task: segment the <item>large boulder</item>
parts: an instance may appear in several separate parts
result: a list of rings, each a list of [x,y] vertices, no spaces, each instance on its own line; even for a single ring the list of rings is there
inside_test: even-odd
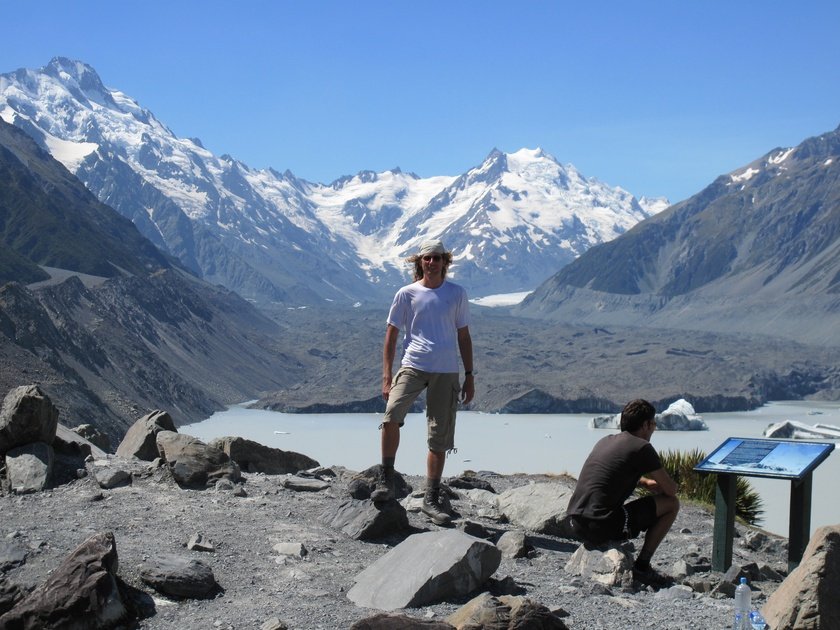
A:
[[[317,461],[305,455],[295,452],[283,450],[266,446],[254,441],[239,437],[227,436],[211,440],[208,445],[224,452],[237,463],[242,471],[252,473],[259,472],[267,474],[280,474],[295,473],[317,467],[321,464]]]
[[[8,451],[5,456],[6,472],[10,488],[14,492],[18,494],[24,494],[41,491],[51,486],[54,458],[53,447],[43,442],[35,442],[14,448]]]
[[[565,571],[573,575],[578,575],[586,579],[608,586],[620,585],[628,578],[633,566],[633,553],[634,549],[632,541],[598,546],[581,545],[569,559],[565,566]]]
[[[43,442],[51,445],[56,435],[59,412],[47,395],[43,393],[37,385],[29,385],[15,388],[9,391],[0,408],[0,456],[13,448],[35,442]]]
[[[73,429],[71,429],[59,423],[57,427],[55,438],[52,444],[56,452],[70,456],[74,456],[79,459],[84,460],[87,456],[91,456],[97,459],[103,459],[107,457],[107,452]]]
[[[183,488],[204,489],[222,479],[227,479],[234,483],[241,480],[240,468],[222,451],[211,447],[194,437],[171,431],[161,431],[157,433],[156,440],[159,456],[165,461],[176,482]]]
[[[377,481],[380,476],[382,467],[381,464],[376,464],[357,474],[351,479],[348,485],[348,490],[351,497],[355,499],[369,499],[376,486]],[[411,485],[407,483],[405,479],[400,472],[394,469],[394,495],[397,500],[403,499],[411,493],[413,489]]]
[[[443,530],[412,535],[355,577],[355,584],[348,593],[348,598],[358,606],[390,611],[402,608],[415,607],[465,596],[479,588],[495,572],[501,561],[501,552],[495,545],[456,530]]]
[[[140,575],[141,580],[162,594],[178,598],[205,599],[214,597],[221,589],[216,580],[212,570],[208,565],[198,560],[178,556],[164,555],[146,562],[141,568]]]
[[[522,596],[504,595],[497,597],[485,592],[474,598],[448,617],[446,621],[458,630],[480,629],[485,630],[522,630],[526,629],[543,630],[567,630],[565,623],[545,606]]]
[[[408,518],[404,507],[394,500],[378,504],[368,500],[356,500],[350,499],[335,506],[331,505],[320,515],[320,520],[330,527],[341,531],[348,536],[357,540],[369,540],[381,538],[409,529]]]
[[[152,461],[159,456],[156,441],[156,437],[159,432],[164,431],[176,432],[177,430],[170,415],[166,411],[156,410],[138,419],[129,429],[117,449],[116,454],[122,457],[130,458],[134,457],[146,461]]]
[[[112,448],[110,438],[91,424],[84,423],[68,430],[78,435],[105,453],[111,452]]]
[[[511,522],[531,531],[553,535],[564,536],[570,535],[565,513],[574,488],[568,485],[558,482],[556,483],[535,483],[507,490],[498,496],[498,511]]]
[[[817,529],[808,544],[798,567],[794,569],[770,597],[762,609],[763,616],[773,630],[832,630],[840,627],[840,577],[840,524]]]
[[[91,536],[80,545],[50,574],[47,580],[0,617],[0,628],[12,628],[50,630],[78,630],[90,628],[111,628],[128,616],[127,608],[122,598],[117,581],[118,561],[114,537],[111,532],[103,532]]]

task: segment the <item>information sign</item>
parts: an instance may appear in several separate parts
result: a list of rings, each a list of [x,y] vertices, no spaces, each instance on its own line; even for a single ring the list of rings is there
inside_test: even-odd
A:
[[[748,476],[790,479],[801,479],[827,458],[834,448],[834,444],[793,440],[759,439],[730,437],[696,466],[695,470],[703,472],[725,473]]]
[[[834,448],[834,443],[811,442],[795,440],[759,439],[730,437],[694,468],[698,472],[713,473],[717,476],[716,489],[712,568],[717,571],[726,571],[731,564],[736,506],[736,480],[738,475],[784,479],[790,480],[791,488],[788,552],[788,569],[793,570],[798,564],[809,539],[812,483],[813,470],[828,457]]]

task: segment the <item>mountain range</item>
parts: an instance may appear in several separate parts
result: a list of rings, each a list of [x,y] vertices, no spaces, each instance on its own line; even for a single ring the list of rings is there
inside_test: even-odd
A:
[[[105,86],[93,68],[81,62],[58,57],[39,70],[23,69],[0,75],[0,117],[25,131],[82,181],[99,199],[133,221],[144,236],[203,279],[223,285],[256,302],[298,306],[387,300],[409,278],[404,261],[423,239],[440,238],[456,254],[451,276],[475,296],[531,290],[593,245],[611,240],[641,220],[667,207],[667,199],[637,199],[626,191],[586,177],[539,149],[507,154],[494,149],[480,165],[459,176],[422,177],[396,169],[379,173],[363,171],[327,184],[307,182],[287,171],[255,170],[228,155],[215,156],[197,139],[181,139],[129,96]]]
[[[838,130],[767,155],[719,179],[698,194],[666,209],[587,179],[539,151],[492,152],[481,166],[459,177],[421,178],[400,171],[362,172],[324,186],[272,171],[253,171],[228,157],[215,158],[193,140],[180,140],[129,98],[105,87],[86,65],[56,58],[46,69],[0,76],[0,285],[0,323],[0,389],[35,382],[55,398],[68,425],[89,421],[116,438],[142,413],[163,407],[181,424],[201,419],[231,403],[260,398],[258,406],[285,411],[378,411],[382,404],[378,389],[384,321],[393,285],[406,281],[400,260],[421,238],[440,237],[459,253],[455,276],[479,294],[535,286],[532,295],[514,309],[474,307],[472,328],[478,377],[475,409],[491,412],[615,412],[631,397],[645,396],[660,407],[686,397],[699,412],[752,408],[769,400],[840,397],[838,318]],[[585,211],[559,200],[589,200]],[[617,199],[626,202],[633,212],[616,212]],[[42,101],[26,101],[41,88]],[[555,274],[539,285],[538,273]]]
[[[777,148],[749,164],[719,178],[699,193],[644,221],[618,239],[592,248],[545,282],[515,309],[516,314],[594,325],[623,325],[779,336],[822,345],[840,346],[840,132],[839,128],[789,148]]]
[[[22,131],[0,120],[0,391],[35,382],[54,399],[66,425],[89,423],[118,441],[132,421],[152,409],[166,408],[179,424],[202,419],[231,403],[256,397],[266,391],[284,387],[302,378],[308,358],[298,355],[283,328],[233,292],[195,277],[145,239],[131,222],[97,200],[85,186]]]

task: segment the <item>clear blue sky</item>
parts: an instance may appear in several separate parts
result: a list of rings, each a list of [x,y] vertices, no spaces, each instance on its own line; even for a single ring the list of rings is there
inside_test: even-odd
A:
[[[640,195],[666,195],[674,202],[698,192],[717,176],[738,168],[778,146],[789,146],[840,126],[840,3],[835,0],[704,2],[653,1],[360,1],[76,0],[1,0],[0,72],[44,66],[55,55],[84,61],[95,68],[106,85],[131,95],[180,137],[197,137],[215,154],[227,153],[253,167],[288,170],[305,179],[324,182],[365,169],[380,171],[397,166],[422,176],[459,174],[480,163],[494,147],[507,152],[538,146],[587,175]]]

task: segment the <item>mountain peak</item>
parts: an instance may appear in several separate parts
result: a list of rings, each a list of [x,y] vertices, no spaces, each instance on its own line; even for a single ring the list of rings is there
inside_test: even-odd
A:
[[[44,69],[45,74],[66,81],[68,77],[77,83],[82,89],[87,90],[90,88],[94,88],[104,92],[106,91],[97,72],[89,65],[81,61],[69,59],[65,57],[54,57]]]

